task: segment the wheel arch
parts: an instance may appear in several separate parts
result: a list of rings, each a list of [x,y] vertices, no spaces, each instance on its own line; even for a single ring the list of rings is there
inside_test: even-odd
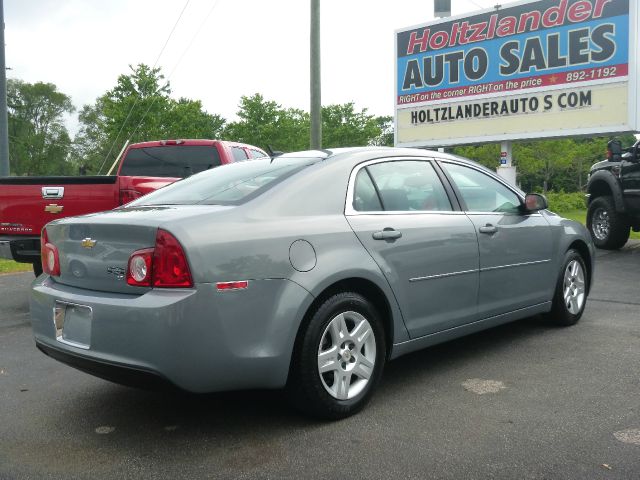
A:
[[[610,172],[600,171],[593,174],[589,182],[588,189],[589,195],[589,204],[596,198],[604,196],[612,196],[614,200],[616,210],[622,212],[625,210],[624,201],[621,189],[615,178]]]
[[[304,331],[316,309],[329,298],[337,293],[346,292],[352,292],[360,294],[372,303],[380,315],[384,330],[386,343],[386,354],[388,359],[389,357],[395,336],[394,329],[394,312],[390,300],[382,289],[374,282],[366,278],[353,276],[337,280],[325,287],[315,298],[304,314],[303,318],[298,327],[294,344],[294,353],[292,356],[292,361],[295,357],[295,353],[299,347]]]

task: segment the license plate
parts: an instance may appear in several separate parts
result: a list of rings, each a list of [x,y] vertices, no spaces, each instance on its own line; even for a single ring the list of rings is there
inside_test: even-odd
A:
[[[87,306],[62,302],[56,302],[54,309],[54,325],[56,333],[56,340],[63,343],[76,347],[86,349],[90,348],[92,309]]]

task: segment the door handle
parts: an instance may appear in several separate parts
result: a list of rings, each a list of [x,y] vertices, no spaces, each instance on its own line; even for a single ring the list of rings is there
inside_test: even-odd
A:
[[[479,232],[481,233],[488,234],[493,234],[497,232],[498,228],[495,226],[491,224],[488,223],[484,226],[479,228]]]
[[[402,237],[402,233],[401,232],[389,227],[387,227],[381,231],[375,232],[372,235],[373,239],[378,240],[393,240]]]

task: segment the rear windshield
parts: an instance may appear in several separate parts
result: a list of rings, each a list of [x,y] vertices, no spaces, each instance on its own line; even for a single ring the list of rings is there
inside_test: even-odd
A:
[[[173,177],[178,178],[186,178],[193,174],[219,166],[221,162],[217,149],[213,146],[177,145],[131,148],[124,159],[120,172],[121,176]]]
[[[243,203],[261,194],[292,175],[319,161],[317,158],[277,158],[272,161],[268,159],[229,164],[191,177],[169,185],[128,204],[126,207],[148,205],[171,205],[182,204],[186,205],[203,204],[236,205]]]

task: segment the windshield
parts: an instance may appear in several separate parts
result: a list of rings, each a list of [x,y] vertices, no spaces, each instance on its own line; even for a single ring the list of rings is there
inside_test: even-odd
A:
[[[217,149],[213,146],[181,145],[158,146],[130,149],[124,159],[120,172],[121,176],[170,177],[183,178],[219,166],[221,162]]]
[[[204,204],[235,205],[243,203],[261,194],[283,180],[320,160],[316,158],[285,158],[279,157],[272,161],[270,159],[256,160],[225,165],[212,170],[201,173],[162,188],[126,205],[126,207],[149,205],[170,205],[181,204],[185,205]]]

